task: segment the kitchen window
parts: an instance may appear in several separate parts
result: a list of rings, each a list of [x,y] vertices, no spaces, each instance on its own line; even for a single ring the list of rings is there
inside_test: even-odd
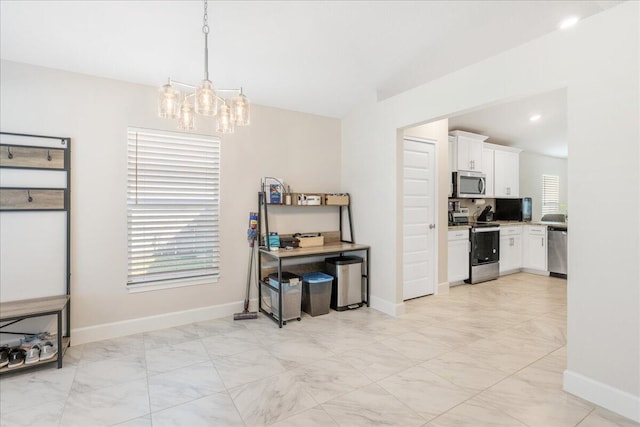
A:
[[[553,175],[542,175],[542,215],[549,214],[555,214],[560,213],[559,192],[559,176]]]
[[[196,135],[128,127],[128,174],[127,197],[128,249],[128,270],[127,285],[130,291],[150,290],[215,282],[219,274],[220,143],[219,138]]]

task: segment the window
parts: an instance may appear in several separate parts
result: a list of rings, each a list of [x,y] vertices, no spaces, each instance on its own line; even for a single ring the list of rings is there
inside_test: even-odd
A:
[[[181,279],[211,279],[219,275],[219,243],[218,220],[219,206],[220,140],[213,137],[134,128],[128,128],[128,173],[127,210],[128,232],[128,287],[132,289],[151,285],[161,287],[192,284]]]
[[[560,212],[559,195],[559,177],[554,175],[542,175],[542,215],[549,214],[555,214]]]

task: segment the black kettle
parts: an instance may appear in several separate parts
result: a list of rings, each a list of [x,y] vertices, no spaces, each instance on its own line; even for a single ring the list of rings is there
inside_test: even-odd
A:
[[[479,222],[486,222],[493,221],[494,216],[494,212],[492,212],[492,207],[491,205],[487,205],[478,217],[477,220]]]

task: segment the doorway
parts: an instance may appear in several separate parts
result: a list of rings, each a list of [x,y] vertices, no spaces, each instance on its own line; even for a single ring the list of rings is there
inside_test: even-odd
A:
[[[403,142],[403,196],[402,200],[403,236],[403,299],[405,300],[435,293],[437,248],[436,227],[436,141],[424,139],[404,137]]]

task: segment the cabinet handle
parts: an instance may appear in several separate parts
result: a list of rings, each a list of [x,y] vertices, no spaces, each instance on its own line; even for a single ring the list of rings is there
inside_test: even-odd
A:
[[[541,241],[541,247],[544,247],[544,239],[542,236]]]

